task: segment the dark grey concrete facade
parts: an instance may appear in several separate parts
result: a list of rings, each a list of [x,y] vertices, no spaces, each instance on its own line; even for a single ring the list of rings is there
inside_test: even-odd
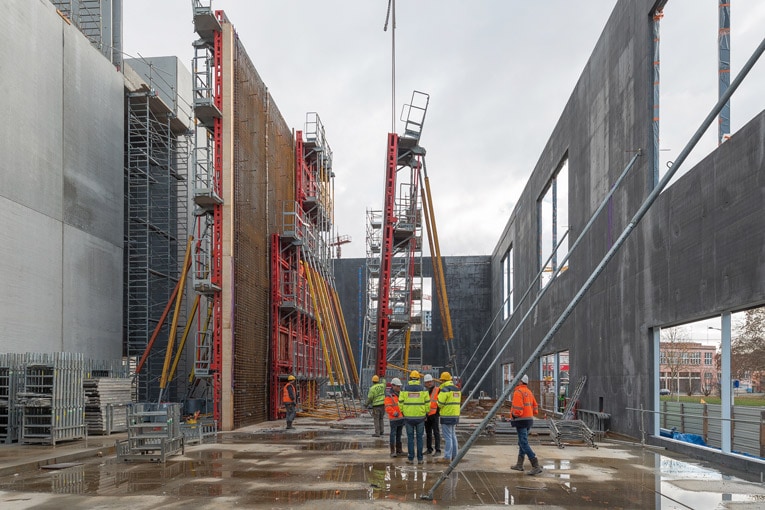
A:
[[[729,140],[664,191],[541,354],[569,351],[571,382],[584,375],[588,377],[579,407],[611,413],[611,430],[638,438],[641,425],[639,413],[629,409],[651,408],[654,400],[652,329],[713,316],[765,302],[765,114],[760,114]],[[560,274],[498,361],[521,367],[528,359],[629,222],[653,187],[652,94],[652,0],[618,2],[493,252],[492,257],[492,310],[502,306],[502,258],[513,248],[514,290],[522,294],[540,268],[538,241],[538,202],[563,159],[568,158],[569,246],[575,241],[607,192],[638,148],[643,154],[570,259],[568,270]],[[503,345],[539,291],[534,291],[507,323],[493,328]],[[539,370],[532,364],[530,379],[539,380]]]
[[[492,319],[490,296],[491,274],[490,257],[486,256],[443,257],[444,271],[454,336],[453,344],[456,351],[458,374],[463,375],[462,369],[478,347]],[[358,361],[361,336],[363,331],[365,308],[364,297],[366,270],[366,259],[339,259],[334,261],[336,284],[355,357]],[[432,330],[423,333],[423,363],[443,368],[449,359],[443,337],[443,328],[439,313],[437,294],[433,288],[432,304],[433,308]],[[483,343],[470,367],[471,372],[491,344],[491,337]],[[423,260],[423,277],[433,278],[432,261],[427,258]],[[493,393],[493,381],[487,380],[481,389]],[[491,357],[487,355],[486,366]]]
[[[0,86],[3,91],[0,107],[6,121],[0,124],[0,151],[3,155],[0,177],[0,270],[5,275],[6,285],[0,296],[0,352],[80,352],[97,359],[113,359],[121,357],[123,202],[123,78],[119,71],[74,27],[64,21],[50,2],[9,1],[0,20],[0,69]]]

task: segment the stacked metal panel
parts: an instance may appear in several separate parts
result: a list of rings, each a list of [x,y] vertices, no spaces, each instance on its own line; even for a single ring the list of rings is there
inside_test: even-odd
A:
[[[23,390],[16,393],[22,417],[20,443],[27,444],[41,443],[54,445],[59,441],[79,439],[86,436],[86,427],[84,419],[84,400],[83,381],[85,369],[85,363],[83,353],[28,353],[24,355],[24,365]]]
[[[182,452],[184,447],[183,434],[181,430],[181,403],[136,403],[128,406],[128,440],[116,441],[117,458],[124,460],[146,460],[164,462],[167,457]]]
[[[22,386],[23,366],[23,355],[14,353],[2,353],[0,356],[0,443],[10,443],[18,440],[21,421],[21,414],[19,409],[16,404],[16,394]]]
[[[114,432],[127,430],[127,407],[131,402],[132,380],[125,378],[98,377],[84,379],[85,405],[85,420],[89,434],[110,434]]]

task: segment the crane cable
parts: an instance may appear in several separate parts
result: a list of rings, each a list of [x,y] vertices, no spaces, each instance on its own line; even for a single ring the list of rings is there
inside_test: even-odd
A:
[[[391,133],[395,133],[395,110],[396,108],[395,103],[396,99],[395,97],[396,93],[395,80],[396,71],[395,50],[395,31],[396,27],[395,4],[395,0],[388,0],[388,6],[386,15],[386,19],[384,27],[384,31],[388,30],[389,20],[391,23],[391,30],[392,40],[391,52],[392,56],[391,61],[391,78],[392,102]]]

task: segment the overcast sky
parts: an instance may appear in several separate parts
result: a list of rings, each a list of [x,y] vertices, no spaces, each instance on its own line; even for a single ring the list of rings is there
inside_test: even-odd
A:
[[[490,254],[600,35],[617,0],[538,0],[530,3],[517,0],[397,0],[396,5],[396,111],[409,102],[413,89],[430,94],[430,103],[422,136],[443,255],[485,255]],[[342,257],[364,257],[366,209],[382,209],[386,138],[391,129],[391,28],[383,32],[388,0],[263,1],[213,0],[212,8],[224,10],[290,128],[304,130],[306,112],[317,112],[325,126],[327,139],[334,152],[336,232],[352,236],[353,242],[343,247]],[[717,0],[669,0],[662,26],[661,164],[676,157],[717,99]],[[191,0],[128,0],[124,2],[124,50],[130,57],[177,55],[187,67],[191,67],[193,32]],[[765,35],[765,0],[735,0],[732,4],[732,73],[734,77]],[[762,92],[765,88],[765,62],[761,62],[733,99],[731,119],[734,132],[763,108]],[[686,170],[716,146],[716,133],[710,133],[684,166]]]

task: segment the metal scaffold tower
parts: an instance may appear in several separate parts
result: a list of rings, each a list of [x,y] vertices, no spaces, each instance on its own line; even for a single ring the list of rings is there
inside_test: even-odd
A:
[[[125,196],[125,293],[126,355],[134,359],[145,356],[145,368],[138,379],[137,396],[141,401],[155,399],[162,370],[162,349],[168,345],[170,329],[164,321],[164,310],[183,273],[183,259],[187,241],[188,198],[187,183],[189,148],[188,126],[177,117],[177,105],[168,105],[156,94],[155,83],[151,82],[127,93],[126,99]],[[178,322],[182,328],[186,321],[185,306],[181,306]],[[155,349],[151,349],[154,339],[158,340]]]
[[[333,195],[332,151],[325,137],[324,128],[317,113],[308,113],[306,123],[306,131],[297,131],[295,142],[295,201],[283,203],[281,232],[271,236],[271,322],[270,418],[277,419],[282,414],[281,389],[289,374],[296,377],[304,411],[315,408],[321,385],[329,382],[335,395],[343,395],[343,409],[347,415],[355,411],[352,397],[348,403],[344,397],[357,395],[358,376],[335,285],[331,262],[334,242],[332,235]]]
[[[195,228],[192,268],[194,290],[200,294],[199,317],[196,334],[193,379],[188,396],[205,400],[209,403],[208,412],[212,411],[214,420],[219,422],[221,410],[222,279],[222,219],[223,209],[222,188],[223,152],[222,133],[222,111],[223,107],[222,86],[223,73],[222,58],[222,33],[223,11],[212,12],[209,1],[193,0],[194,26],[199,39],[194,42],[194,59],[192,65],[194,108],[196,122],[192,155]]]
[[[122,15],[121,4],[112,0],[51,0],[51,2],[65,18],[72,22],[88,39],[91,43],[95,47],[115,65],[119,68],[122,64],[122,51],[121,19]]]
[[[422,212],[420,171],[426,150],[418,145],[429,99],[427,94],[415,90],[410,104],[405,107],[405,129],[403,137],[391,132],[388,136],[386,164],[384,206],[382,211],[367,211],[367,307],[365,321],[364,366],[381,375],[385,374],[388,364],[409,369],[422,364],[422,336],[411,332],[421,332],[423,307],[422,262]]]

